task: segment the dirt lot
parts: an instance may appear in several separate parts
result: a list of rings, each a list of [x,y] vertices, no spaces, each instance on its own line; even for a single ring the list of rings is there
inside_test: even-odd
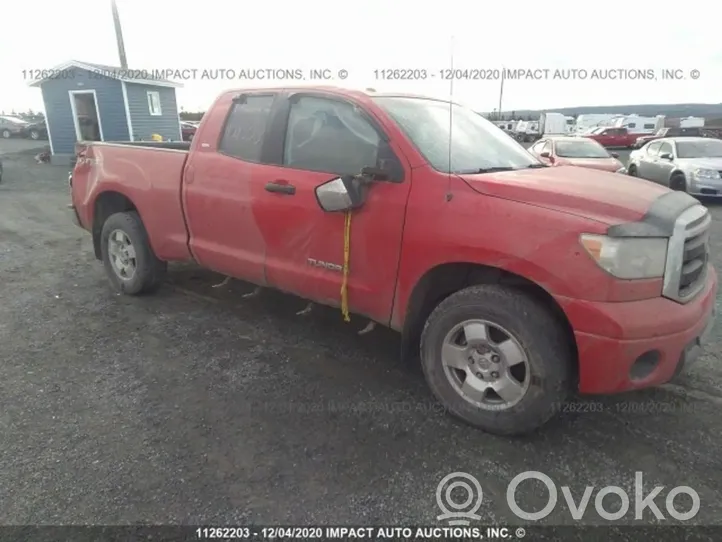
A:
[[[722,345],[719,322],[710,349],[681,382],[658,389],[616,397],[589,399],[602,406],[599,412],[567,413],[535,436],[517,440],[493,437],[453,421],[433,402],[418,368],[398,361],[399,338],[383,330],[362,338],[355,334],[366,322],[343,323],[339,312],[321,309],[304,318],[294,314],[304,306],[300,300],[269,291],[252,300],[240,297],[252,287],[234,281],[228,288],[210,288],[219,278],[188,267],[173,267],[168,285],[152,298],[123,298],[110,291],[101,265],[92,256],[90,237],[72,224],[67,214],[67,169],[35,164],[26,141],[1,141],[6,173],[0,192],[0,524],[245,523],[437,523],[435,492],[441,477],[458,470],[477,476],[484,488],[481,521],[521,525],[506,503],[506,487],[514,476],[526,470],[542,471],[559,487],[559,503],[545,523],[574,524],[560,488],[567,484],[578,503],[586,486],[620,485],[633,498],[628,520],[634,517],[634,471],[643,471],[645,496],[656,484],[666,487],[655,501],[669,523],[674,521],[665,510],[664,497],[673,486],[690,485],[700,495],[701,509],[692,522],[722,525],[722,419]],[[517,492],[519,504],[528,511],[538,511],[548,502],[542,484],[528,481]],[[710,204],[715,219],[714,262],[722,265],[722,208]],[[582,523],[607,523],[595,514],[593,497]],[[679,510],[688,510],[691,503],[682,496],[675,501]],[[609,496],[608,511],[620,502]],[[645,521],[655,521],[647,509]]]

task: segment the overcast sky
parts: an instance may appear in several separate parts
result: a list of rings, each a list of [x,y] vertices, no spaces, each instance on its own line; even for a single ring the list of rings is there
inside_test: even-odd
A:
[[[447,97],[452,90],[448,81],[440,81],[439,70],[450,67],[452,54],[455,67],[473,70],[492,70],[496,68],[550,69],[543,80],[505,81],[502,109],[550,109],[567,106],[628,104],[633,103],[722,102],[722,50],[714,26],[699,18],[714,4],[688,0],[681,4],[607,0],[599,3],[560,0],[545,2],[510,0],[505,2],[374,0],[355,2],[309,0],[252,2],[233,0],[118,0],[129,67],[147,69],[197,69],[196,77],[182,81],[185,86],[178,91],[180,105],[187,110],[205,109],[222,89],[269,85],[268,81],[201,80],[202,69],[250,70],[270,68],[347,70],[348,78],[335,84],[388,91],[404,91]],[[26,86],[29,70],[49,69],[70,59],[115,65],[119,64],[109,0],[7,0],[3,3],[0,39],[0,110],[42,108],[40,90]],[[499,105],[499,81],[454,82],[453,97],[479,110],[490,111]],[[682,69],[686,81],[592,80],[593,69]],[[426,69],[430,80],[410,82],[379,80],[374,71],[392,69]],[[585,70],[573,80],[553,79],[555,69]],[[691,70],[699,70],[699,79],[689,77]]]

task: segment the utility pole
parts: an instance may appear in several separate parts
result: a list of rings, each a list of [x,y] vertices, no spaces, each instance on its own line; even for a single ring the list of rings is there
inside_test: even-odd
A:
[[[117,7],[116,0],[111,0],[111,4],[114,23],[116,38],[120,61],[120,67],[124,70],[128,68],[122,33],[121,25],[120,21]]]
[[[503,67],[502,70],[500,84],[499,102],[498,109],[499,117],[501,120],[502,110],[502,103],[504,84],[505,74],[505,70]]]

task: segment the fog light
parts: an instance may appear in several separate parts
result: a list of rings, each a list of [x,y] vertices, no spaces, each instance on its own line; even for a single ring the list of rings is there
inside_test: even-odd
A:
[[[661,353],[657,350],[652,350],[644,353],[637,358],[631,368],[629,373],[632,380],[642,380],[648,377],[657,367],[661,358]]]

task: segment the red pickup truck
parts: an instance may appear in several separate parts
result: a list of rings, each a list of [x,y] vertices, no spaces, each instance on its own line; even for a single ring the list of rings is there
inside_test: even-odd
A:
[[[582,134],[582,136],[596,141],[605,147],[616,148],[633,148],[636,143],[637,139],[646,134],[630,133],[627,128],[599,127],[588,133]]]
[[[691,196],[634,178],[570,166],[546,167],[507,135],[469,108],[436,99],[322,88],[227,91],[210,108],[191,143],[92,143],[78,145],[77,162],[71,175],[72,209],[76,223],[91,233],[95,252],[117,290],[132,295],[153,291],[161,285],[168,261],[188,261],[262,287],[271,287],[378,322],[402,333],[402,355],[420,360],[431,391],[451,413],[484,430],[504,435],[532,432],[562,409],[570,391],[594,394],[619,392],[665,383],[698,356],[713,320],[718,277],[708,260],[709,212]]]

